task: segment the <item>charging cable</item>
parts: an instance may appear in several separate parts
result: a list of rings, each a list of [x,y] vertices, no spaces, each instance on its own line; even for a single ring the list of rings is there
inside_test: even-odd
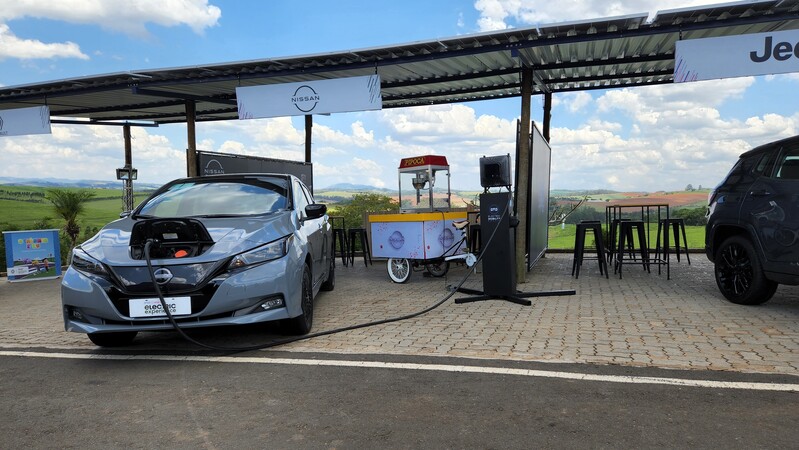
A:
[[[259,345],[240,347],[226,347],[207,344],[196,340],[186,334],[184,330],[180,327],[170,311],[159,285],[156,281],[150,255],[150,249],[153,244],[158,244],[152,239],[147,239],[144,248],[144,255],[150,277],[162,307],[174,329],[186,340],[200,347],[216,351],[235,353],[259,350],[275,347],[295,342],[338,333],[411,319],[423,315],[436,309],[449,300],[475,271],[477,263],[481,261],[484,252],[480,253],[474,265],[470,267],[458,284],[451,288],[450,292],[440,300],[423,310],[405,315],[319,332],[289,338],[281,339]],[[490,245],[498,229],[497,226],[493,231],[486,242],[485,247]],[[502,217],[509,211],[506,204]]]

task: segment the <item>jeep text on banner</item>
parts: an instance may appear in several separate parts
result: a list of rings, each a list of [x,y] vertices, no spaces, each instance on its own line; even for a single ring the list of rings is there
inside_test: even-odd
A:
[[[796,72],[799,72],[799,30],[784,31],[712,38],[684,40],[676,43],[674,83],[714,79]]]
[[[50,113],[48,106],[40,106],[34,107],[4,110],[0,111],[0,137],[24,135],[37,134],[51,134]]]
[[[383,109],[379,75],[367,76],[256,86],[236,88],[239,119],[247,119],[360,111]]]

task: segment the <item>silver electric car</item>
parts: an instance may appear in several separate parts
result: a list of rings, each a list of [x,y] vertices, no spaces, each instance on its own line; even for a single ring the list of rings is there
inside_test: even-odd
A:
[[[91,341],[100,346],[118,346],[130,344],[138,332],[174,329],[164,310],[164,303],[180,328],[246,324],[280,320],[287,322],[295,333],[307,334],[312,328],[314,299],[319,290],[333,290],[335,281],[335,269],[332,251],[332,231],[324,205],[315,203],[309,189],[295,176],[280,174],[229,174],[176,180],[164,185],[128,215],[107,225],[96,235],[73,250],[70,265],[63,277],[61,289],[64,322],[66,331],[86,333]],[[160,298],[154,284],[160,288]]]

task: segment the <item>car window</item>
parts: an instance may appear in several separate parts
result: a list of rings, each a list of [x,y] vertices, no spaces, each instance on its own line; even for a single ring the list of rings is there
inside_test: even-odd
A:
[[[300,211],[304,217],[305,211],[305,207],[311,203],[304,192],[300,183],[295,181],[294,186],[294,192],[295,206],[296,210]]]
[[[245,179],[243,180],[215,180],[176,184],[170,186],[165,190],[142,205],[137,215],[156,217],[219,216],[258,215],[265,214],[285,209],[287,204],[285,181],[264,179]]]
[[[760,175],[771,176],[773,170],[776,152],[766,152],[762,157],[754,170],[755,173]]]
[[[751,155],[747,157],[739,159],[724,179],[724,184],[736,184],[740,182],[755,168],[757,163],[761,160],[761,153],[756,155]]]
[[[792,148],[784,148],[778,164],[778,168],[776,172],[776,178],[780,179],[799,180],[799,146]]]

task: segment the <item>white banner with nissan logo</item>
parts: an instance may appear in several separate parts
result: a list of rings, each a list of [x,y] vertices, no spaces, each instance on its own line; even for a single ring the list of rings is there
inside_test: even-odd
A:
[[[50,113],[48,105],[47,106],[34,107],[4,110],[0,110],[0,137],[36,134],[51,134]]]
[[[784,31],[712,38],[685,40],[676,42],[674,83],[725,78],[795,72],[799,72],[799,30]]]
[[[247,119],[360,111],[382,109],[382,100],[379,75],[366,76],[257,86],[236,88],[239,119]]]

